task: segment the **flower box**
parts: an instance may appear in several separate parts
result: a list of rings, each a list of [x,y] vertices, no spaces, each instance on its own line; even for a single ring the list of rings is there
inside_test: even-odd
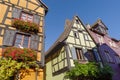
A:
[[[31,22],[27,22],[20,19],[14,19],[12,22],[12,27],[13,27],[21,31],[29,33],[37,33],[39,30],[39,25],[35,23]]]
[[[11,58],[13,60],[20,61],[18,62],[24,61],[22,62],[31,61],[36,61],[37,54],[38,53],[33,50],[26,48],[23,49],[15,47],[8,47],[4,49],[3,56],[7,58]]]

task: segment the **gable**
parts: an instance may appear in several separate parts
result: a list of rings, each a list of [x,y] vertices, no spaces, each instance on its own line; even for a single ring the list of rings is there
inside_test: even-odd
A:
[[[107,29],[106,25],[101,21],[103,20],[98,19],[96,23],[93,25],[92,26],[90,29],[95,32],[101,35],[103,35],[107,34],[108,27]]]
[[[83,24],[78,17],[74,17],[74,18],[73,22],[71,26],[72,26],[71,29],[71,30],[66,40],[67,43],[70,43],[74,45],[84,46],[91,47],[95,47],[95,44],[90,35],[86,29]]]

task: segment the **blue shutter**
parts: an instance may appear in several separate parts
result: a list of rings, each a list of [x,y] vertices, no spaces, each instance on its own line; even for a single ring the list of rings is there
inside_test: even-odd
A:
[[[98,49],[93,49],[93,51],[96,61],[99,61],[97,62],[101,61],[101,59],[97,50]]]
[[[15,35],[16,32],[12,30],[6,30],[4,36],[3,41],[3,45],[10,46],[14,45],[13,44],[14,39]]]
[[[84,55],[87,53],[87,49],[82,48],[83,58],[84,56],[85,60],[88,60],[86,56]]]
[[[22,10],[17,8],[13,8],[12,15],[13,18],[18,18],[19,20],[20,16]]]
[[[75,59],[77,59],[75,48],[76,47],[72,47],[71,50],[73,59],[77,60]]]
[[[38,50],[39,40],[39,36],[37,35],[31,35],[31,37],[30,48],[34,50]]]
[[[34,23],[39,24],[40,22],[40,16],[36,15],[32,16],[34,17],[33,20]]]

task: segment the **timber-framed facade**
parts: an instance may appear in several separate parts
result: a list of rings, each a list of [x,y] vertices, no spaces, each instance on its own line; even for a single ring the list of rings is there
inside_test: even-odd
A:
[[[97,51],[97,47],[94,41],[91,36],[78,16],[74,16],[73,20],[72,21],[68,20],[66,20],[64,32],[61,35],[53,45],[53,46],[50,47],[46,53],[45,59],[46,65],[46,80],[63,80],[65,79],[65,75],[66,71],[70,70],[71,68],[75,66],[74,64],[74,60],[78,60],[80,64],[89,62],[90,61],[96,61],[101,63],[101,59]]]
[[[12,47],[12,46],[25,48],[29,48],[34,50],[37,51],[37,60],[40,66],[43,67],[44,67],[44,35],[45,37],[44,30],[44,18],[48,11],[48,9],[46,5],[40,0],[0,0],[0,52],[1,58],[3,54],[3,50],[7,47]],[[26,77],[21,80],[43,80],[43,68],[40,68],[38,71],[30,70],[30,75],[26,75]],[[32,29],[31,29],[26,28],[25,30],[24,26],[24,25],[19,26],[20,21],[26,24],[30,23],[38,27],[36,28],[35,29],[32,25]],[[13,22],[17,20],[18,22],[16,27],[16,22],[14,27]],[[22,29],[21,27],[23,27]]]

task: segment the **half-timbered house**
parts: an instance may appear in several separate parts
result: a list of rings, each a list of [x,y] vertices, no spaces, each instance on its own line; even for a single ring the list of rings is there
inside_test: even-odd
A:
[[[66,20],[64,32],[61,35],[56,41],[48,50],[46,53],[45,59],[46,61],[45,60],[46,68],[46,80],[64,80],[65,75],[66,71],[70,70],[71,68],[75,66],[74,64],[74,60],[78,60],[80,64],[85,63],[87,63],[89,61],[96,61],[100,62],[101,61],[99,55],[97,51],[97,49],[96,45],[88,32],[84,25],[81,21],[78,16],[74,16],[73,20],[72,21]]]
[[[0,0],[0,54],[1,58],[3,54],[2,51],[7,47],[11,47],[13,46],[21,48],[29,48],[34,50],[37,51],[37,60],[40,66],[43,67],[44,65],[44,26],[44,18],[47,13],[48,9],[46,5],[40,0]],[[22,80],[43,80],[43,70],[41,67],[38,71],[30,70],[30,74],[25,76]]]
[[[111,38],[109,34],[108,35],[108,30],[107,26],[103,23],[101,19],[98,19],[95,24],[94,23],[91,27],[88,23],[87,28],[88,30],[98,46],[98,48],[103,64],[109,64],[112,68],[114,72],[113,79],[114,80],[118,80],[120,79],[119,75],[120,77],[120,65],[119,67],[120,61],[120,50],[119,41],[117,39]]]

